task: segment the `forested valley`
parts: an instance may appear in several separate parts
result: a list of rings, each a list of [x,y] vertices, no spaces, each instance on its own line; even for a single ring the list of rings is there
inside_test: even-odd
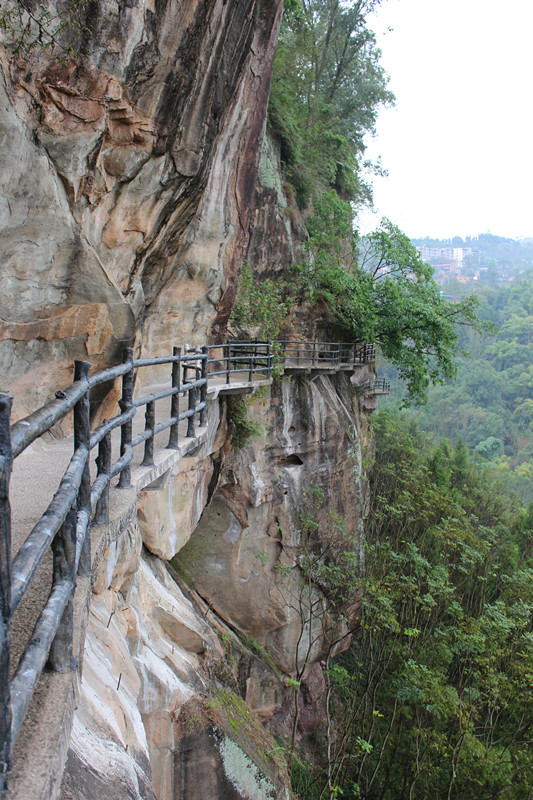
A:
[[[528,270],[509,285],[491,287],[480,285],[476,287],[480,317],[495,324],[495,334],[476,335],[466,329],[461,335],[468,355],[459,356],[457,376],[454,381],[430,388],[428,392],[428,402],[415,413],[421,427],[438,439],[464,440],[478,463],[502,478],[506,487],[517,492],[525,502],[533,502],[533,270]],[[466,290],[462,284],[450,284],[446,290],[458,296]]]
[[[526,504],[533,501],[533,399],[533,271],[527,269],[511,283],[503,285],[474,284],[475,294],[479,302],[478,315],[494,325],[494,330],[479,335],[466,328],[460,332],[463,353],[457,357],[458,368],[455,379],[428,388],[427,402],[412,411],[420,426],[437,440],[445,438],[453,442],[463,440],[477,464],[500,478],[506,490],[516,492]],[[397,370],[384,368],[393,381],[391,395],[381,406],[394,408],[405,399],[405,388],[396,381]],[[455,298],[463,297],[470,288],[456,281],[451,281],[444,290]]]
[[[371,502],[366,531],[366,569],[362,584],[364,598],[361,625],[349,650],[330,662],[328,672],[328,724],[324,741],[319,740],[320,759],[313,769],[302,752],[293,769],[294,786],[300,798],[341,797],[392,800],[458,798],[477,800],[500,797],[522,800],[532,794],[531,718],[533,710],[531,656],[533,641],[531,619],[533,578],[531,540],[533,508],[525,509],[506,495],[490,472],[480,470],[463,444],[433,443],[406,413],[380,412],[375,420],[376,455],[369,473]],[[338,596],[353,590],[357,580],[348,555],[335,574]]]
[[[302,800],[364,798],[368,800],[524,800],[533,796],[531,725],[533,714],[533,562],[532,558],[533,500],[532,351],[533,276],[528,272],[508,286],[479,288],[474,297],[459,283],[443,292],[405,234],[386,219],[372,235],[359,236],[356,210],[371,199],[371,172],[380,168],[366,163],[362,136],[374,128],[379,105],[393,103],[367,16],[377,4],[371,0],[341,5],[331,0],[287,4],[272,84],[269,127],[281,146],[286,193],[304,214],[309,234],[308,247],[290,279],[272,278],[257,284],[245,269],[233,321],[236,328],[254,327],[265,335],[277,335],[292,304],[305,302],[321,312],[320,322],[331,337],[377,342],[381,355],[380,370],[396,380],[397,389],[374,417],[375,451],[370,447],[366,461],[369,503],[363,573],[349,548],[340,556],[316,552],[311,496],[309,518],[302,519],[302,563],[310,580],[327,584],[331,603],[338,606],[362,589],[363,601],[360,623],[348,650],[334,658],[337,642],[333,642],[325,670],[327,685],[324,707],[326,722],[311,752],[293,739],[279,743],[288,751],[294,795]],[[330,518],[330,525],[342,533],[343,519]]]

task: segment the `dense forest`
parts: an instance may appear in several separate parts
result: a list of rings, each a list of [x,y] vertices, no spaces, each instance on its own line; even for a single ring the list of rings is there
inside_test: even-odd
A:
[[[273,337],[284,327],[291,306],[304,303],[320,307],[327,333],[336,339],[374,341],[405,387],[402,403],[415,409],[381,411],[374,420],[375,452],[367,455],[369,510],[366,526],[366,565],[363,575],[350,542],[337,557],[315,551],[314,498],[302,523],[300,567],[327,589],[331,604],[338,607],[363,590],[362,618],[349,650],[326,663],[325,723],[312,748],[299,749],[297,736],[279,742],[287,754],[295,796],[302,800],[361,798],[368,800],[524,800],[533,796],[533,764],[531,754],[533,616],[531,539],[533,508],[525,509],[517,496],[506,494],[505,481],[531,500],[532,410],[531,325],[533,281],[530,273],[506,287],[479,286],[474,298],[458,283],[444,293],[406,235],[386,219],[374,233],[361,239],[355,226],[358,206],[371,201],[372,165],[366,162],[362,135],[373,130],[380,105],[393,103],[367,16],[378,2],[366,0],[340,4],[334,0],[305,0],[287,3],[273,79],[269,116],[271,132],[280,142],[286,194],[296,202],[306,221],[310,240],[291,276],[256,282],[245,267],[232,325]],[[521,267],[531,266],[531,251],[525,246]],[[452,244],[473,246],[479,263],[481,244],[461,241]],[[329,519],[337,534],[344,529],[342,518]]]
[[[530,742],[533,707],[531,656],[533,647],[532,618],[533,565],[531,543],[533,515],[508,498],[490,473],[480,470],[462,445],[435,444],[421,432],[408,414],[380,412],[375,420],[376,456],[369,474],[371,507],[366,530],[366,571],[362,583],[364,599],[361,626],[349,650],[328,664],[327,726],[317,746],[319,756],[313,766],[301,750],[293,771],[295,789],[302,800],[337,797],[394,800],[460,798],[466,800],[485,800],[502,797],[524,800],[533,796],[533,761]],[[361,585],[348,552],[342,563],[328,569],[339,598]]]
[[[527,271],[510,285],[493,287],[476,285],[479,316],[495,325],[493,334],[478,335],[467,329],[462,331],[461,338],[466,354],[458,356],[458,368],[455,380],[428,389],[427,403],[415,412],[420,426],[436,438],[463,439],[478,462],[502,477],[506,486],[518,492],[527,503],[533,500],[533,272]],[[465,293],[464,284],[449,285],[449,291],[458,297]],[[397,386],[394,393],[394,404],[402,395],[402,388]]]

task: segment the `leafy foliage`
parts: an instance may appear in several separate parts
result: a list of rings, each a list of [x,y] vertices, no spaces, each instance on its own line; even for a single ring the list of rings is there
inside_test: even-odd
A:
[[[297,285],[280,290],[280,296],[295,302],[324,300],[333,337],[380,343],[384,356],[395,365],[407,383],[409,401],[421,401],[429,384],[455,375],[455,357],[460,348],[456,324],[482,327],[475,313],[476,302],[471,298],[451,305],[441,295],[428,266],[422,263],[407,237],[386,219],[375,232],[361,241],[353,227],[354,207],[371,199],[371,188],[363,183],[364,133],[373,132],[379,107],[393,102],[393,95],[386,89],[388,80],[379,63],[380,53],[366,19],[379,0],[352,0],[343,4],[335,0],[304,0],[287,5],[274,70],[269,111],[271,124],[280,141],[285,176],[295,189],[299,206],[308,210],[306,221],[310,236],[310,248],[304,263],[295,269]],[[263,282],[255,291],[265,295],[267,308],[273,287]]]
[[[228,420],[230,427],[232,445],[236,447],[245,447],[252,436],[261,436],[265,434],[264,426],[259,423],[253,421],[249,418],[245,401],[238,395],[228,397]]]
[[[273,279],[255,280],[249,265],[246,261],[242,267],[239,279],[238,293],[231,317],[231,326],[238,331],[252,331],[265,340],[269,341],[276,338],[279,334],[289,309],[285,299],[287,289],[284,281]]]
[[[527,797],[533,785],[533,762],[529,745],[533,697],[533,611],[531,537],[533,510],[520,511],[491,479],[470,461],[463,445],[434,447],[406,417],[381,414],[376,422],[377,456],[371,475],[371,509],[367,530],[367,558],[362,626],[353,646],[327,672],[336,734],[330,738],[323,770],[314,777],[316,782],[328,780],[330,798],[335,787],[349,796],[387,800],[458,798],[465,800],[498,797],[520,800]]]
[[[231,322],[239,330],[247,328],[268,339],[276,337],[287,320],[291,305],[323,301],[332,338],[354,341],[376,342],[387,360],[396,367],[399,377],[405,381],[407,389],[404,405],[423,402],[429,385],[453,378],[457,372],[456,355],[464,351],[458,326],[468,326],[479,332],[493,331],[492,322],[479,320],[476,312],[477,300],[473,295],[453,303],[444,297],[433,279],[433,269],[420,260],[418,252],[397,226],[384,218],[379,229],[362,239],[353,231],[351,206],[332,190],[320,196],[315,204],[315,213],[308,218],[311,252],[307,261],[294,268],[291,279],[255,280],[248,265],[243,266],[237,300]]]
[[[460,332],[460,344],[470,352],[470,358],[459,356],[455,381],[429,389],[427,406],[416,413],[420,426],[438,438],[463,439],[482,464],[498,473],[509,487],[519,492],[526,502],[533,502],[533,399],[533,274],[527,273],[511,285],[494,288],[476,287],[479,303],[479,317],[496,324],[498,331],[496,336],[487,335],[479,336],[471,332]],[[458,284],[449,289],[459,297],[462,286]]]
[[[342,4],[335,0],[303,0],[286,6],[274,69],[269,112],[271,124],[281,141],[286,174],[295,189],[300,206],[307,206],[314,197],[331,187],[351,201],[369,200],[372,192],[361,177],[364,150],[363,135],[373,131],[379,107],[392,102],[393,96],[387,89],[387,78],[379,63],[380,53],[376,46],[374,34],[367,28],[366,17],[379,0],[360,0]]]
[[[386,359],[397,367],[399,376],[406,382],[407,392],[406,404],[423,401],[428,385],[456,376],[456,356],[461,350],[458,325],[467,325],[478,331],[491,329],[490,324],[481,322],[476,313],[477,300],[472,295],[459,302],[448,302],[433,279],[433,269],[422,261],[407,236],[388,220],[383,220],[378,230],[361,240],[352,234],[353,262],[346,266],[346,259],[340,251],[341,243],[346,240],[346,224],[336,220],[330,205],[321,226],[316,224],[312,236],[316,251],[315,286],[327,303],[330,317],[336,328],[336,334],[340,337],[378,343]]]

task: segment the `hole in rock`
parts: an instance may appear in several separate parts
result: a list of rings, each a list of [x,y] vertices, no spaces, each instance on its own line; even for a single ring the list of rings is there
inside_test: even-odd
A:
[[[287,456],[278,458],[278,465],[282,467],[296,466],[303,465],[302,459],[296,454],[292,454]]]
[[[295,432],[295,427],[291,425],[288,429],[288,433],[290,434]]]

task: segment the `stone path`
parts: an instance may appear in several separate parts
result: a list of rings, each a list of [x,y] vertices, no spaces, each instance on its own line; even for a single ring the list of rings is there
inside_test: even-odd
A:
[[[57,733],[70,726],[64,711],[50,694],[50,687],[65,684],[61,689],[63,699],[72,695],[72,672],[69,678],[45,671],[41,676],[19,737],[9,793],[9,800],[49,800],[47,793],[52,790],[42,788],[49,776],[43,774],[54,770],[52,764],[58,750]],[[16,554],[30,532],[48,506],[61,480],[73,452],[73,436],[54,440],[49,432],[29,446],[14,462],[10,488],[12,512],[12,557]],[[154,438],[154,466],[142,467],[144,444],[135,447],[131,468],[133,489],[116,489],[117,478],[113,480],[110,493],[110,514],[111,524],[130,506],[134,504],[137,490],[149,485],[181,458],[197,448],[207,434],[207,428],[199,428],[197,414],[195,422],[195,438],[186,438],[187,420],[179,424],[179,447],[178,451],[167,449],[169,429],[162,432]],[[48,599],[51,583],[51,553],[39,567],[30,587],[23,598],[12,620],[12,671],[16,668],[41,610]],[[225,375],[209,377],[208,402],[223,394],[248,394],[272,382],[265,375],[257,373],[248,381],[248,374],[231,375],[228,383]],[[318,364],[303,361],[286,367],[286,373],[312,373],[331,374],[338,371],[353,372],[359,365],[343,363]],[[170,397],[156,401],[156,425],[170,418]],[[133,420],[133,437],[144,430],[144,407],[140,407]],[[168,388],[170,384],[144,385],[134,393],[139,397]],[[120,450],[120,428],[112,434],[112,460],[117,460]],[[93,449],[90,460],[91,480],[96,477],[95,459],[98,451]],[[41,759],[31,749],[35,747],[36,731],[39,748],[46,756]],[[83,650],[83,632],[78,636],[79,656]],[[43,725],[43,715],[49,723],[56,716],[55,724]],[[185,408],[186,399],[180,401],[180,412]],[[62,745],[66,750],[69,732]],[[83,630],[83,620],[78,620],[78,627]],[[91,590],[87,580],[86,595]]]
[[[10,495],[12,514],[12,559],[48,506],[62,478],[73,452],[73,436],[54,440],[49,433],[31,445],[15,459],[10,484]],[[157,477],[201,443],[205,437],[207,428],[200,428],[196,419],[194,440],[186,437],[187,419],[179,423],[179,450],[167,450],[169,430],[161,432],[154,439],[154,467],[141,467],[144,445],[136,446],[131,464],[133,491],[115,488],[118,478],[113,480],[110,493],[110,519],[119,515],[122,508],[134,499],[136,490],[148,485]],[[13,674],[41,611],[49,596],[51,583],[52,557],[50,552],[44,559],[12,618],[11,629],[11,670]],[[47,697],[52,676],[45,671],[39,681],[21,731],[15,752],[15,762],[8,797],[28,799],[39,796],[37,788],[35,795],[29,793],[27,780],[22,781],[24,789],[19,791],[21,762],[26,772],[30,767],[25,752],[33,738],[31,734],[43,714],[43,710],[51,700]],[[251,382],[241,380],[239,376],[231,376],[229,384],[222,375],[209,379],[208,400],[213,400],[222,394],[246,394],[272,382],[258,373]],[[156,402],[156,424],[170,418],[170,397]],[[144,430],[144,408],[139,408],[133,420],[133,436]],[[113,460],[117,458],[120,451],[120,428],[113,431],[112,442]],[[143,386],[141,391],[135,393],[144,395],[168,388],[169,384],[161,385]],[[91,481],[96,477],[96,451],[91,452]],[[58,743],[53,736],[49,746],[54,749]]]

